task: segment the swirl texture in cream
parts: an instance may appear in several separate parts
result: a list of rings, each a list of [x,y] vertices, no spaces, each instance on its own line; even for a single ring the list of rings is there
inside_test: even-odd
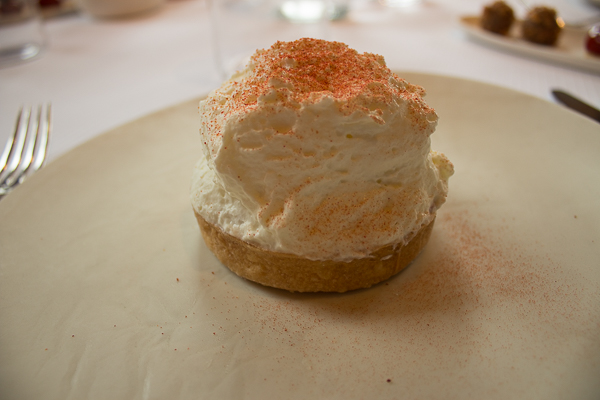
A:
[[[278,42],[268,49],[257,51],[246,67],[203,100],[199,105],[203,154],[194,171],[191,196],[195,211],[207,221],[229,234],[266,250],[292,254],[314,260],[348,261],[369,256],[375,250],[391,244],[405,244],[423,226],[429,223],[446,198],[448,179],[453,174],[453,166],[443,154],[431,151],[430,136],[437,126],[438,116],[423,100],[424,90],[403,80],[390,71],[382,56],[367,53],[361,54],[341,43],[310,39],[302,39],[294,42]]]

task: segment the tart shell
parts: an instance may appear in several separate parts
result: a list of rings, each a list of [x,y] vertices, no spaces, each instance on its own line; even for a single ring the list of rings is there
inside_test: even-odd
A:
[[[269,251],[232,236],[204,220],[199,214],[195,213],[202,235],[207,246],[223,264],[239,276],[266,286],[283,289],[294,292],[341,292],[370,287],[391,277],[407,267],[418,255],[428,242],[435,220],[422,227],[412,239],[404,245],[392,244],[381,248],[365,258],[355,259],[348,262],[327,260],[323,261],[310,260],[296,255]]]

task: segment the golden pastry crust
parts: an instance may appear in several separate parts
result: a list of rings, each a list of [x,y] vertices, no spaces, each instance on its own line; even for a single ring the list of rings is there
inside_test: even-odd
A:
[[[398,273],[410,264],[418,255],[428,241],[434,224],[434,220],[419,231],[412,240],[405,245],[388,245],[373,253],[371,257],[353,260],[349,262],[337,261],[314,261],[291,254],[272,252],[255,246],[230,235],[204,220],[199,214],[195,213],[202,235],[207,246],[221,262],[239,276],[264,285],[296,292],[344,292],[356,289],[366,288],[383,281]]]

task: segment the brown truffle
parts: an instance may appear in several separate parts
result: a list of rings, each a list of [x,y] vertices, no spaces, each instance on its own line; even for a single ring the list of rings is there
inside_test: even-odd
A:
[[[557,21],[557,14],[555,10],[548,7],[540,6],[534,8],[528,12],[526,19],[522,23],[522,38],[533,43],[550,46],[555,45],[561,32],[561,28]]]
[[[513,9],[503,1],[497,1],[484,7],[483,14],[480,21],[482,29],[501,35],[507,35],[515,19]]]

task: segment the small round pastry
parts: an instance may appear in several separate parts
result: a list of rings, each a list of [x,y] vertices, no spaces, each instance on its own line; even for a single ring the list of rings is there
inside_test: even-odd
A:
[[[390,71],[382,57],[368,53],[361,54],[341,43],[310,39],[302,39],[292,42],[278,42],[268,49],[257,51],[245,68],[200,102],[200,132],[203,153],[193,173],[191,192],[192,205],[206,245],[223,263],[238,275],[263,285],[301,292],[340,292],[369,287],[399,272],[415,258],[427,242],[438,210],[446,200],[448,179],[453,174],[453,166],[444,155],[431,150],[430,137],[437,124],[437,114],[423,100],[424,90],[403,80]]]
[[[484,7],[480,22],[481,27],[485,30],[502,35],[507,35],[515,20],[513,9],[503,1],[497,1]]]
[[[548,7],[540,6],[534,8],[528,12],[526,18],[523,22],[521,28],[522,37],[527,41],[538,44],[552,46],[556,44],[562,29],[557,21],[557,14],[555,10]]]

